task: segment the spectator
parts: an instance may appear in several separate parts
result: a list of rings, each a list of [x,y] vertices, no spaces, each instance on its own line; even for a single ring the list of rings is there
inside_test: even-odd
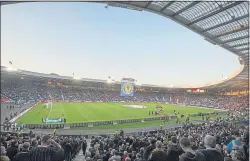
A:
[[[174,136],[172,136],[171,139],[171,141],[168,146],[167,151],[168,160],[175,161],[179,161],[179,155],[183,154],[182,153],[182,150],[178,144],[177,143],[177,138]]]
[[[224,159],[223,155],[221,153],[218,149],[215,148],[216,144],[216,141],[214,137],[210,135],[206,135],[205,139],[204,140],[204,144],[206,148],[207,149],[203,149],[199,151],[202,152],[204,155],[206,159],[206,161],[211,161],[209,160],[218,161],[223,161]]]
[[[82,145],[82,149],[84,155],[86,152],[87,147],[87,143],[85,139],[84,138]]]
[[[16,140],[12,140],[14,141],[11,141],[11,145],[9,148],[8,147],[6,151],[7,151],[6,155],[7,155],[10,160],[10,161],[14,161],[14,158],[15,156],[18,152],[18,142]]]
[[[163,145],[161,141],[157,141],[156,143],[156,147],[152,152],[151,156],[149,160],[152,161],[166,161],[167,159],[167,155],[162,148]]]
[[[1,152],[0,150],[1,156],[0,157],[0,161],[9,161],[8,155],[7,157],[6,155],[6,151],[4,146],[1,146]]]
[[[231,155],[232,156],[232,160],[235,161],[244,161],[242,152],[235,150],[237,151],[233,151]]]
[[[148,160],[150,155],[154,148],[155,150],[156,146],[156,144],[155,146],[156,141],[157,140],[153,139],[150,141],[150,145],[146,147],[144,151],[143,158],[144,160]]]
[[[34,148],[29,152],[29,159],[32,161],[52,161],[52,159],[51,158],[57,154],[61,147],[61,146],[52,139],[51,140],[51,136],[47,135],[46,135],[42,138],[41,142],[41,146]],[[51,147],[51,145],[53,146],[55,147]]]
[[[234,140],[233,140],[228,144],[227,149],[231,152],[232,151],[234,147],[238,148],[242,147],[241,139],[242,138],[238,137]]]
[[[65,161],[70,161],[71,160],[71,156],[73,151],[73,147],[71,145],[68,141],[66,141],[63,146],[64,152],[65,152],[64,155],[65,153],[64,158],[65,156]]]
[[[122,157],[122,161],[125,161],[128,156],[128,152],[126,151],[124,151],[124,155]]]
[[[110,158],[109,157],[109,161],[121,161],[121,155],[120,157],[118,151],[115,150],[113,153],[115,154]]]
[[[135,161],[142,161],[143,160],[140,153],[138,153],[137,152]]]
[[[29,161],[29,157],[28,153],[29,153],[30,144],[28,142],[24,142],[26,143],[23,143],[22,147],[22,151],[16,154],[15,159],[13,160],[18,161]]]
[[[191,147],[191,144],[190,140],[186,137],[184,137],[180,139],[180,145],[182,149],[185,153],[180,156],[180,161],[206,161],[206,159],[204,155],[200,152],[197,151],[196,153]]]

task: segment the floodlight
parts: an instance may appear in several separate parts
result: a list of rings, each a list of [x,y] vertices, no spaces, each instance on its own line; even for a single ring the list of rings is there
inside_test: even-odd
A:
[[[107,82],[107,83],[111,83],[115,82],[114,77],[109,76]]]
[[[226,80],[229,78],[226,76],[221,79]]]
[[[12,67],[8,67],[7,70],[10,71],[16,71],[18,70]]]
[[[140,84],[139,81],[136,80],[135,84],[139,86],[141,86],[141,82]]]
[[[74,76],[73,79],[78,80],[80,80],[82,78]]]

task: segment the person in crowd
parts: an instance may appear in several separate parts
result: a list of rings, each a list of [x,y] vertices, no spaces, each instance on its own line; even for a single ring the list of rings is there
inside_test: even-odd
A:
[[[167,159],[167,155],[165,151],[163,149],[163,145],[161,141],[157,141],[156,143],[156,147],[152,152],[149,158],[149,161],[166,161]]]
[[[72,156],[73,148],[69,142],[70,141],[64,141],[63,145],[64,153],[65,161],[70,161]]]
[[[87,143],[85,139],[84,139],[82,143],[82,149],[84,155],[86,152],[87,147]]]
[[[124,153],[122,157],[122,161],[125,161],[128,156],[128,152],[126,151],[124,151]]]
[[[18,142],[15,140],[11,141],[11,143],[10,147],[8,147],[6,151],[7,153],[6,154],[10,160],[10,161],[14,161],[14,158],[15,156],[18,152]]]
[[[200,153],[202,152],[196,151],[196,152],[191,148],[191,144],[190,140],[186,137],[184,137],[180,139],[180,145],[182,149],[184,152],[180,157],[180,161],[206,161],[206,159],[204,155],[205,154]]]
[[[211,160],[216,161],[223,161],[224,159],[223,155],[222,155],[221,151],[220,151],[214,147],[216,147],[216,141],[214,137],[210,135],[206,135],[204,139],[204,146],[207,148],[205,149],[200,150],[201,153],[203,153],[207,161]]]
[[[109,158],[109,161],[121,161],[121,157],[118,152],[119,151],[115,150],[113,152],[113,156]]]
[[[174,136],[171,137],[171,142],[168,144],[167,151],[168,160],[175,161],[179,161],[179,155],[181,155],[183,151],[182,150],[178,144],[177,143],[177,138]]]
[[[231,155],[232,156],[232,160],[235,161],[245,161],[244,157],[243,159],[243,153],[241,151],[235,150],[237,151],[233,151]]]
[[[50,135],[44,135],[41,141],[41,146],[34,148],[29,152],[29,160],[36,161],[52,161],[52,159],[51,158],[57,154],[61,148],[61,146],[52,139]]]
[[[143,160],[140,153],[137,153],[136,155],[136,159],[133,161],[143,161]]]
[[[148,160],[150,155],[154,148],[155,150],[156,146],[156,144],[155,146],[156,141],[157,140],[153,139],[150,141],[150,145],[146,147],[144,151],[143,158],[144,160]]]
[[[0,154],[0,161],[9,161],[8,155],[7,157],[6,155],[6,151],[4,146],[1,146],[1,147],[0,151],[1,149]]]
[[[243,146],[241,140],[240,136],[239,138],[238,136],[236,139],[231,141],[227,146],[227,149],[231,152],[233,149],[233,147],[242,148]]]
[[[29,153],[28,155],[30,147],[30,143],[28,142],[26,142],[22,144],[22,150],[16,154],[14,160],[17,161],[29,161]]]

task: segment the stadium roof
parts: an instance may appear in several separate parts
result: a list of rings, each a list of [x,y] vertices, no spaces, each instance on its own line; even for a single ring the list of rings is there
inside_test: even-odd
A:
[[[106,9],[109,6],[118,7],[140,11],[147,11],[158,14],[165,17],[169,18],[174,21],[180,24],[196,33],[200,35],[207,41],[215,45],[217,45],[239,56],[239,61],[242,66],[241,70],[236,74],[232,77],[227,78],[223,81],[212,84],[205,85],[213,88],[233,85],[242,86],[242,84],[247,84],[248,87],[249,75],[249,1],[179,1],[133,1],[135,2],[119,1],[114,2],[110,2],[97,2],[107,4]],[[1,5],[11,4],[16,2],[1,2]]]

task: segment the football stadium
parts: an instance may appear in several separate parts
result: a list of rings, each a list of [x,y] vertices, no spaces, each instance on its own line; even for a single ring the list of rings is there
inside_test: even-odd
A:
[[[101,56],[87,66],[87,60],[83,63],[71,62],[73,55],[67,55],[65,60],[56,55],[59,61],[51,63],[49,53],[44,58],[40,57],[37,50],[37,61],[33,61],[36,57],[34,52],[29,62],[21,64],[27,56],[17,53],[18,61],[13,61],[11,56],[5,56],[15,50],[4,46],[2,51],[5,55],[1,57],[7,60],[7,65],[1,65],[1,161],[63,161],[180,161],[208,161],[212,160],[221,161],[227,160],[238,161],[249,161],[249,2],[245,1],[136,1],[117,1],[103,2],[88,2],[88,5],[100,7],[107,13],[132,14],[136,12],[143,12],[143,16],[149,13],[156,15],[171,22],[169,26],[177,24],[192,34],[202,37],[200,44],[193,50],[199,50],[206,45],[214,50],[226,51],[228,56],[236,56],[238,68],[228,75],[224,75],[219,79],[198,85],[189,85],[167,84],[161,85],[140,83],[136,76],[145,71],[143,79],[151,78],[160,81],[166,78],[150,67],[158,65],[152,55],[151,59],[145,55],[137,61],[138,66],[131,67],[135,58],[128,58],[118,54],[118,62],[112,62],[113,58],[110,63],[103,64],[105,57]],[[1,7],[4,11],[3,19],[8,20],[8,15],[27,18],[27,27],[38,25],[29,18],[24,12],[16,10],[19,6],[31,13],[39,9],[39,2],[1,2]],[[211,62],[203,73],[216,73],[216,58],[203,57]],[[76,7],[74,3],[68,3],[57,2],[62,6],[61,10],[71,8],[70,14],[77,11],[82,4]],[[54,73],[53,68],[59,66],[62,61],[63,66],[59,69],[63,73],[77,65],[80,69],[72,69],[72,76]],[[111,66],[117,74],[116,79],[108,74],[105,79],[98,79],[94,74],[105,76],[107,66]],[[184,64],[191,59],[187,57],[176,60],[173,55],[173,62],[179,66],[181,70],[186,71]],[[2,41],[20,36],[14,29],[9,29],[3,36]],[[32,50],[32,43],[46,37],[42,32],[42,28],[36,28],[36,33],[39,29],[43,37],[37,37],[26,44],[31,44],[23,47]],[[75,73],[81,69],[87,70],[93,75],[89,77],[80,77]],[[32,70],[41,65],[51,67],[51,72],[47,72]],[[77,40],[70,40],[62,49],[54,52],[68,50],[67,46],[74,46]],[[119,73],[129,71],[130,68],[135,71],[131,76],[123,76]],[[148,70],[141,68],[143,60],[150,62]],[[89,24],[93,24],[95,20],[88,20],[83,28],[90,31]],[[138,37],[133,47],[125,44],[126,48],[136,48],[140,42]],[[50,3],[44,3],[43,7],[49,10],[54,10]],[[159,70],[164,70],[172,66],[166,63]],[[198,61],[195,68],[202,68],[203,62]],[[96,73],[89,68],[104,68]],[[100,36],[100,41],[110,41],[104,36]],[[49,50],[49,46],[54,46],[48,42],[47,46],[39,45]],[[42,14],[36,14],[38,20],[43,19]],[[75,27],[73,21],[65,28]],[[175,74],[177,83],[177,78],[183,78],[182,83],[186,79]],[[227,58],[221,58],[222,62],[226,64]],[[25,69],[18,69],[22,65],[27,65]],[[88,15],[92,18],[96,16],[92,11],[88,10],[94,15]],[[13,48],[17,48],[18,44],[12,43]],[[169,35],[169,39],[174,39],[175,35]],[[148,16],[150,21],[154,22],[153,17]],[[60,35],[56,35],[62,39],[68,39]],[[97,50],[99,44],[91,48]],[[104,26],[106,21],[99,19]],[[132,13],[119,12],[118,10],[127,11]],[[113,17],[111,21],[119,21]],[[100,34],[99,28],[95,34]],[[152,51],[158,51],[154,46]],[[74,34],[81,34],[68,30]],[[57,31],[52,27],[53,33]],[[124,38],[129,34],[125,32]],[[21,19],[16,24],[21,24]],[[116,42],[112,48],[116,48]],[[75,52],[71,48],[69,52]],[[169,82],[175,78],[169,78]],[[178,46],[182,47],[181,41]],[[88,41],[92,41],[91,36]],[[112,51],[107,47],[107,51]],[[204,76],[204,80],[209,78]],[[159,77],[155,78],[158,73]],[[13,31],[13,35],[9,33]]]

